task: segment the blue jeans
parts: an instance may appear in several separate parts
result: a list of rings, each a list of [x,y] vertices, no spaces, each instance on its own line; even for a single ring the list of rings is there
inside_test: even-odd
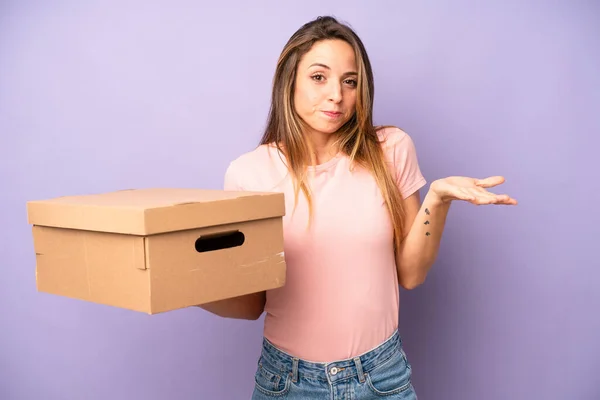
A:
[[[293,357],[278,349],[266,339],[263,340],[263,346],[255,377],[255,386],[252,400],[282,399],[297,400],[321,399],[326,400],[363,400],[372,399],[417,400],[417,396],[411,382],[411,366],[407,360],[399,333],[395,332],[389,339],[375,349],[355,358],[327,363],[315,363]]]

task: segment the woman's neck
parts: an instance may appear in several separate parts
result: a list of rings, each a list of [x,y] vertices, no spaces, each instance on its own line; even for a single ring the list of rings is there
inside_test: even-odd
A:
[[[327,162],[333,158],[338,154],[339,150],[337,147],[337,135],[318,132],[313,132],[306,135],[313,158],[316,165],[322,164]]]

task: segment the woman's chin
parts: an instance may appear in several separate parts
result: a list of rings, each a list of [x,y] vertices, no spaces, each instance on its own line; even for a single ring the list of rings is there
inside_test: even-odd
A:
[[[330,135],[335,133],[340,129],[343,124],[337,123],[334,124],[331,123],[327,124],[314,124],[310,126],[311,130],[317,133],[321,134]]]

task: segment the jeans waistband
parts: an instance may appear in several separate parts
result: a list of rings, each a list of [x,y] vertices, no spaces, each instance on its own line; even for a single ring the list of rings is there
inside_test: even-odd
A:
[[[283,375],[292,374],[292,379],[296,382],[299,378],[306,377],[330,382],[334,382],[347,379],[356,376],[362,381],[365,373],[369,372],[373,369],[389,360],[394,355],[401,350],[402,342],[398,331],[395,331],[393,335],[377,347],[361,355],[351,358],[329,362],[313,362],[294,357],[281,350],[271,343],[268,339],[264,338],[262,352],[261,356],[265,362],[280,371]]]

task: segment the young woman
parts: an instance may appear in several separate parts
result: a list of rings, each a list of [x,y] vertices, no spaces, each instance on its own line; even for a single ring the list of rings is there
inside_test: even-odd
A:
[[[477,204],[517,204],[510,196],[493,194],[485,189],[503,183],[503,177],[486,178],[450,177],[433,181],[422,203],[418,191],[427,183],[420,171],[411,136],[396,127],[375,127],[373,121],[374,82],[370,62],[361,40],[350,28],[329,17],[321,17],[302,26],[290,39],[280,56],[274,77],[270,115],[260,146],[232,161],[225,176],[225,190],[278,191],[285,193],[284,241],[287,272],[286,286],[279,289],[201,306],[222,317],[256,319],[265,311],[264,342],[255,377],[254,399],[417,399],[411,381],[411,370],[398,331],[399,285],[411,290],[423,283],[436,257],[450,203],[456,199]]]

